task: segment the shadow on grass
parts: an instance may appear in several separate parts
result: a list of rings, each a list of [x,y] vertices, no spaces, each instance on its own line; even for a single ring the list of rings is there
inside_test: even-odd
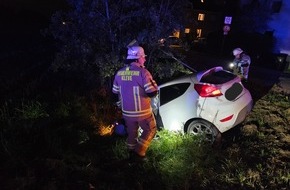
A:
[[[254,101],[254,103],[267,94],[271,89],[274,85],[279,83],[279,79],[282,73],[281,71],[278,71],[274,69],[269,68],[265,68],[254,66],[252,66],[249,75],[249,79],[245,86],[250,92]]]

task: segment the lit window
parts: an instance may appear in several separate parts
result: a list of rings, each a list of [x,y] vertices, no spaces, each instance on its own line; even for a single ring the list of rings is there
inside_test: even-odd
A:
[[[200,14],[202,13],[198,14],[198,19],[199,21],[203,21],[205,16],[205,14]]]
[[[173,37],[174,36],[178,38],[180,37],[180,31],[179,30],[175,30],[173,33]]]
[[[197,29],[196,34],[197,32],[197,37],[200,38],[202,33],[202,29]]]
[[[190,33],[190,29],[189,28],[185,28],[185,32],[186,34]]]

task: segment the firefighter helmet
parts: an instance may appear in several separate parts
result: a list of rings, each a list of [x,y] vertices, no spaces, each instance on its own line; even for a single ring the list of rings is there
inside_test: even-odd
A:
[[[233,51],[233,55],[235,56],[242,53],[244,51],[240,48],[235,48]]]
[[[139,46],[129,46],[128,49],[127,59],[139,59],[140,57],[144,57],[146,56],[143,48]]]

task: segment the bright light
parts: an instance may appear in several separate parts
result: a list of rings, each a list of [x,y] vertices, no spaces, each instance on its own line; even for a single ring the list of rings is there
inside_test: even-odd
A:
[[[164,44],[165,40],[164,38],[160,39],[157,41],[161,44]]]
[[[180,123],[178,121],[174,120],[171,124],[169,128],[170,131],[179,131],[181,127],[180,128]]]
[[[104,125],[100,126],[98,132],[99,135],[104,136],[108,136],[112,135],[114,127],[114,125],[113,124],[106,126]]]
[[[198,15],[198,20],[200,21],[204,21],[205,15],[206,14],[200,13]]]
[[[197,37],[200,38],[202,33],[202,29],[198,29],[196,30],[197,34]]]

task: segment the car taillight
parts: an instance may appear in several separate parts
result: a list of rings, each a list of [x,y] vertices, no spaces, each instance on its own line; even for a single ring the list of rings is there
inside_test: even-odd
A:
[[[216,87],[212,85],[204,84],[195,84],[194,87],[198,94],[202,97],[215,97],[223,95],[221,91]]]
[[[224,122],[228,121],[232,119],[234,115],[233,114],[231,115],[226,117],[220,120],[220,122]]]

